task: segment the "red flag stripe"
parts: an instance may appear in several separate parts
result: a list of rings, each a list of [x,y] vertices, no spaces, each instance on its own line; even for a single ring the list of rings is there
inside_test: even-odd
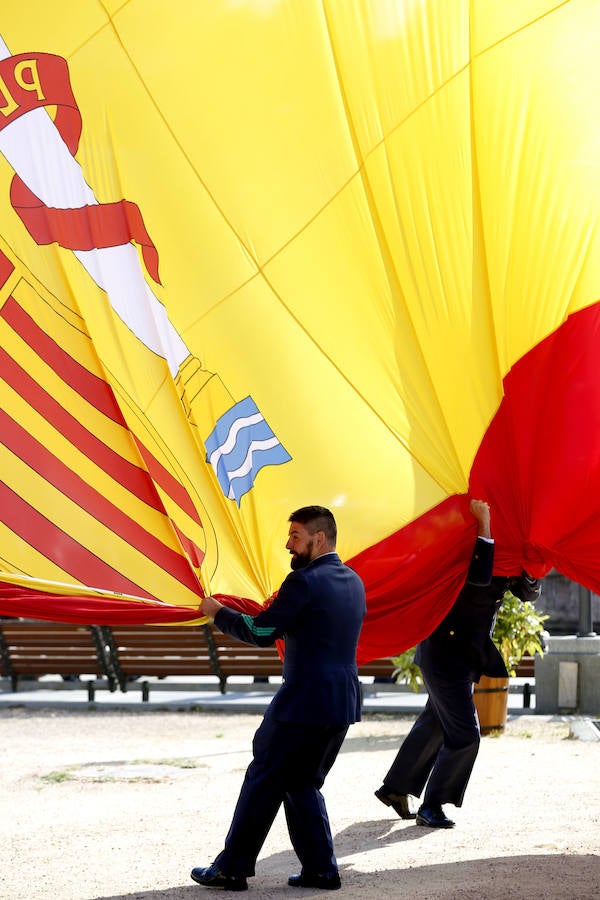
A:
[[[156,538],[76,474],[2,410],[0,410],[0,442],[64,495],[135,549],[195,593],[198,589],[198,583],[186,559],[180,554]],[[44,555],[48,555],[45,548],[36,544],[36,548]],[[0,509],[0,519],[4,513]]]
[[[4,285],[14,270],[14,266],[11,261],[7,258],[5,254],[0,251],[0,286]]]
[[[117,424],[128,428],[110,386],[102,379],[90,372],[67,353],[47,334],[37,325],[29,314],[11,296],[0,313],[7,323],[70,388],[78,393],[83,400],[89,403]],[[199,515],[187,491],[154,456],[136,436],[136,444],[153,481],[195,522],[201,526]],[[155,502],[148,504],[157,508]],[[139,472],[145,477],[144,469]]]
[[[174,521],[173,526],[185,551],[194,567],[200,567],[203,561],[205,555],[204,551],[200,548],[180,530]]]
[[[198,608],[176,607],[163,603],[141,602],[113,597],[109,598],[83,594],[79,595],[62,595],[45,591],[0,582],[0,614],[54,621],[110,625],[127,624],[161,625],[194,623],[202,615]]]
[[[2,519],[7,527],[32,547],[83,584],[99,585],[107,589],[152,599],[157,599],[109,565],[44,516],[37,510],[15,493],[8,485],[0,480],[0,508],[2,512]]]
[[[14,297],[9,297],[0,314],[10,326],[63,381],[80,394],[85,400],[110,419],[122,427],[127,427],[119,407],[109,386],[103,379],[95,375],[82,365],[68,353],[51,337],[38,326],[28,312],[21,307]]]
[[[201,521],[197,511],[187,491],[153,455],[138,438],[134,435],[135,440],[143,460],[153,481],[195,522],[202,527]]]
[[[162,505],[154,485],[145,471],[122,457],[96,437],[66,410],[37,383],[8,355],[4,349],[0,347],[0,376],[35,410],[81,452],[126,489],[152,508],[162,511]]]

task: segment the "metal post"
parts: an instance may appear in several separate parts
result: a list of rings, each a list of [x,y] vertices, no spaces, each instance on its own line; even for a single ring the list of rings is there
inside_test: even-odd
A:
[[[577,633],[577,637],[594,637],[597,633],[593,630],[592,613],[592,591],[579,584],[579,629]]]

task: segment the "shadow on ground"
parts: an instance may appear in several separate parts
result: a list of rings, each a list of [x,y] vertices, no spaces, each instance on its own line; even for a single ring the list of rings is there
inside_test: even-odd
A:
[[[473,900],[518,900],[530,896],[541,896],[548,900],[597,900],[597,890],[590,890],[590,884],[600,884],[600,856],[586,855],[577,856],[557,854],[480,859],[446,864],[436,864],[408,869],[388,869],[381,872],[361,873],[340,865],[343,883],[342,890],[334,896],[342,898],[379,898],[387,892],[394,897],[409,897],[413,900]],[[311,900],[325,897],[324,892],[305,889],[294,891],[286,886],[287,874],[297,869],[292,853],[287,853],[260,860],[258,877],[249,881],[248,896],[253,895],[265,900],[279,900],[297,895],[299,900]],[[212,891],[190,883],[189,886],[178,885],[165,890],[136,892],[119,895],[97,896],[94,900],[185,900],[193,897],[230,896],[229,892]],[[337,840],[343,856],[343,835]]]

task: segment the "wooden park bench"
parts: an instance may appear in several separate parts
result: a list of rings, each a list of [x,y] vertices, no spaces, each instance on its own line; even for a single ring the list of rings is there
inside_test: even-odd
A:
[[[392,678],[394,667],[392,660],[388,658],[372,661],[358,668],[359,676],[374,676],[374,687],[363,685],[363,695],[365,690],[386,691],[413,691],[410,686],[402,682],[395,682]],[[509,692],[523,695],[523,708],[531,708],[531,698],[535,691],[535,657],[525,656],[515,670],[515,678],[520,681],[509,680]],[[426,690],[422,685],[418,692],[425,694]]]
[[[169,676],[213,676],[218,680],[221,691],[225,690],[225,677],[221,672],[212,636],[212,625],[186,626],[120,625],[100,628],[110,656],[113,669],[121,689],[124,693],[134,681],[150,676],[161,678]],[[149,684],[141,681],[143,699],[148,700]]]
[[[212,628],[212,637],[220,670],[226,683],[227,679],[236,676],[253,676],[257,679],[267,679],[271,676],[282,676],[283,664],[275,645],[260,647],[243,643],[228,635],[220,632],[216,628]]]
[[[152,676],[160,678],[171,676],[215,676],[222,694],[227,691],[229,678],[252,677],[254,683],[267,682],[270,677],[282,677],[283,665],[276,646],[260,647],[243,643],[208,624],[201,626],[114,626],[101,628],[120,688],[125,691],[137,681],[141,687],[143,700],[148,700],[150,689],[159,685],[150,685],[145,679]],[[394,668],[390,659],[373,661],[359,669],[359,674],[386,680],[391,677]]]
[[[383,658],[371,661],[358,667],[358,675],[368,677],[373,676],[375,681],[387,682],[391,682],[393,673],[395,668],[391,658]]]
[[[137,681],[141,688],[143,700],[149,700],[150,685],[146,679],[150,677],[161,679],[171,676],[212,677],[222,693],[226,692],[228,679],[241,676],[264,682],[271,677],[281,677],[283,667],[276,646],[260,647],[245,644],[220,632],[211,624],[196,626],[151,626],[137,625],[105,626],[69,624],[34,620],[0,619],[0,675],[11,679],[12,689],[16,691],[20,682],[55,674],[64,679],[92,676],[86,683],[89,699],[93,701],[95,688],[105,685],[113,692],[118,684],[123,693]],[[359,667],[359,677],[373,677],[374,686],[363,684],[363,690],[410,691],[407,685],[393,683],[394,664],[389,657],[372,661]],[[518,679],[529,679],[510,688],[523,694],[523,706],[529,708],[531,696],[535,689],[535,663],[533,658],[525,656],[516,672]]]
[[[515,670],[515,677],[528,678],[535,678],[535,657],[528,656],[524,656]]]
[[[17,692],[20,682],[37,679],[49,675],[58,675],[62,680],[77,679],[88,674],[93,677],[85,682],[89,698],[93,700],[95,690],[99,685],[95,679],[104,679],[110,690],[115,690],[116,684],[98,625],[68,624],[15,618],[11,619],[0,619],[0,657],[2,661],[2,674],[11,679],[12,691]]]
[[[192,678],[211,676],[215,678],[222,694],[226,692],[228,679],[237,676],[249,676],[258,681],[268,681],[269,676],[282,676],[282,663],[275,646],[259,647],[248,645],[220,632],[211,623],[199,626],[103,626],[101,630],[119,686],[124,693],[137,682],[141,688],[143,701],[148,701],[151,687],[158,688],[157,683],[151,685],[146,679],[150,677],[188,676]]]

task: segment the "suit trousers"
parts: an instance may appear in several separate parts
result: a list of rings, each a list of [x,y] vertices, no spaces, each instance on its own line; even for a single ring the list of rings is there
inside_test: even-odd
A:
[[[326,806],[320,789],[338,754],[348,730],[349,725],[320,725],[285,722],[264,718],[256,733],[253,742],[253,759],[246,772],[224,848],[214,861],[223,872],[229,875],[253,876],[256,860],[280,807],[283,803],[290,838],[303,870],[309,873],[337,873],[337,864]]]
[[[433,806],[450,803],[460,807],[479,750],[480,731],[473,699],[473,682],[471,673],[459,662],[447,669],[421,661],[420,666],[429,696],[425,707],[405,739],[383,783],[390,792],[401,794],[410,794],[419,798],[424,789],[423,806]]]

